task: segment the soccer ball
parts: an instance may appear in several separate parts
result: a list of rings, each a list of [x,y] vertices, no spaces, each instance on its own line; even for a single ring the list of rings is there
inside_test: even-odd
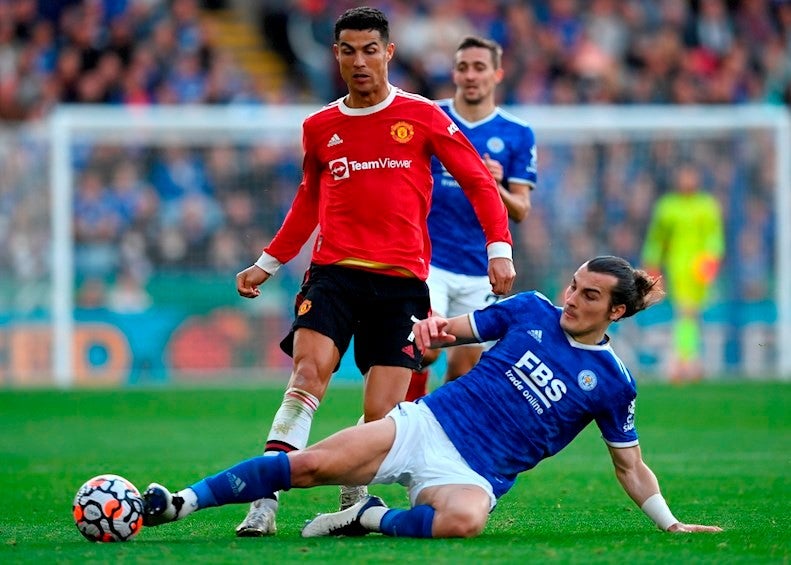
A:
[[[132,538],[140,531],[143,521],[143,500],[137,488],[129,481],[121,476],[110,474],[102,474],[90,479],[80,487],[74,499],[72,511],[76,526],[86,539],[96,542],[112,542],[127,541]]]

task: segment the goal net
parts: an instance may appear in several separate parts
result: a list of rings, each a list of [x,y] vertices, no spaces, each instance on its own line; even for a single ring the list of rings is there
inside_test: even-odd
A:
[[[316,107],[141,108],[61,107],[46,123],[5,131],[0,153],[0,269],[0,376],[7,385],[108,385],[217,379],[287,378],[291,361],[277,347],[293,317],[293,300],[309,258],[309,247],[265,285],[256,300],[241,299],[235,292],[235,273],[251,264],[282,222],[301,176],[301,121]],[[655,199],[672,188],[673,173],[682,162],[693,162],[701,172],[703,188],[716,196],[725,212],[726,253],[719,278],[703,313],[703,357],[711,378],[791,378],[791,323],[791,143],[788,113],[775,107],[682,108],[674,107],[529,107],[507,108],[534,128],[537,137],[539,180],[528,220],[513,227],[518,290],[537,289],[556,301],[579,263],[596,254],[616,254],[637,264]],[[616,352],[643,378],[666,379],[673,311],[666,302],[613,327]],[[337,378],[359,379],[352,361],[344,358]]]

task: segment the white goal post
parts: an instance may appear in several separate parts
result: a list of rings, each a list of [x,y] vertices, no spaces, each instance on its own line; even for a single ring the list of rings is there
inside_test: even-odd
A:
[[[49,120],[51,205],[53,350],[52,369],[57,386],[67,387],[72,384],[74,360],[74,289],[75,285],[73,203],[76,179],[72,164],[75,143],[85,139],[124,143],[138,138],[148,144],[166,144],[178,138],[194,143],[210,144],[218,138],[242,142],[248,137],[299,140],[302,121],[316,106],[149,107],[120,107],[62,106],[54,112]],[[520,106],[507,108],[509,112],[524,119],[535,129],[539,150],[539,175],[542,144],[555,141],[576,145],[606,142],[628,133],[631,138],[650,137],[666,131],[699,137],[755,128],[771,132],[775,154],[773,175],[774,183],[775,244],[774,271],[777,281],[774,288],[777,317],[775,328],[777,376],[791,379],[791,119],[786,108],[767,106],[705,107],[637,106],[576,107]]]

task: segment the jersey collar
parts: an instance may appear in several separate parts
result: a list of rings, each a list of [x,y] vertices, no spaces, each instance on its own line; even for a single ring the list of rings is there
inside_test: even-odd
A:
[[[578,342],[565,331],[563,332],[571,346],[577,348],[587,350],[592,350],[596,351],[607,350],[611,349],[610,344],[610,340],[609,336],[605,335],[605,339],[598,344],[593,345],[585,344]]]
[[[381,102],[369,107],[363,108],[350,108],[344,103],[345,96],[338,101],[337,107],[342,114],[350,116],[361,116],[373,114],[389,106],[394,99],[397,93],[397,88],[388,83],[389,92],[387,97]]]
[[[463,118],[456,110],[453,98],[448,99],[448,106],[451,114],[455,121],[462,124],[469,129],[472,129],[489,122],[497,116],[499,112],[499,107],[496,106],[491,113],[479,120],[471,122]]]

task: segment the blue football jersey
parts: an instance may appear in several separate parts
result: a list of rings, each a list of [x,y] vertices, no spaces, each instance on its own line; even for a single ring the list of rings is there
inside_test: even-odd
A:
[[[471,204],[457,182],[434,156],[432,163],[433,188],[431,209],[428,219],[429,233],[432,245],[432,264],[443,269],[459,274],[486,277],[488,268],[485,236]],[[482,120],[473,123],[465,120],[455,112],[450,99],[437,102],[440,106],[453,120],[482,156],[486,154],[503,165],[503,182],[506,187],[509,182],[527,183],[535,186],[537,179],[535,136],[532,129],[522,121],[499,108]]]
[[[561,329],[559,321],[562,311],[540,293],[525,291],[470,314],[474,332],[481,341],[498,340],[469,373],[435,390],[423,399],[434,414],[452,442],[471,467],[490,482],[497,497],[510,489],[518,473],[532,468],[542,460],[557,453],[572,441],[591,421],[595,421],[606,443],[615,447],[629,447],[639,444],[635,424],[636,382],[608,343],[590,346],[576,342]]]

